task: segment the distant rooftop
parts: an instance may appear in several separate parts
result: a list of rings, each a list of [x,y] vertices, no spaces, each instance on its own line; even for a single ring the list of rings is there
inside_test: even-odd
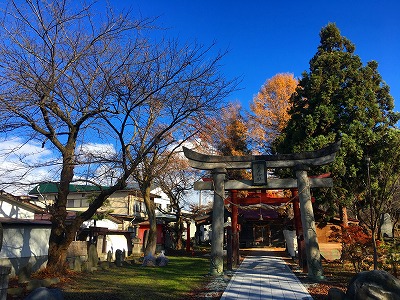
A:
[[[54,193],[54,194],[58,193],[58,188],[59,184],[54,182],[50,182],[46,183],[43,183],[39,184],[28,193],[31,195],[50,194]],[[69,187],[70,192],[82,193],[91,192],[99,192],[106,189],[110,188],[107,186],[86,185],[76,184],[70,184]]]
[[[52,194],[57,194],[59,190],[58,189],[59,184],[55,182],[47,182],[45,183],[41,183],[36,186],[28,193],[29,195]],[[102,190],[106,190],[110,188],[109,186],[88,185],[86,184],[69,184],[69,192],[74,193],[82,193],[97,192],[101,192]],[[129,183],[125,189],[125,191],[134,190],[138,190],[139,192],[139,187],[137,183]],[[160,198],[160,195],[151,194],[151,197]]]

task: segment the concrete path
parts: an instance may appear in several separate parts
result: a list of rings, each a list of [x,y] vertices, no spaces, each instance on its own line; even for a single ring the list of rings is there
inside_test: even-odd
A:
[[[245,258],[238,269],[236,270],[220,300],[251,300],[260,299],[287,300],[292,299],[311,300],[313,299],[282,258],[269,253],[256,252],[252,251]]]

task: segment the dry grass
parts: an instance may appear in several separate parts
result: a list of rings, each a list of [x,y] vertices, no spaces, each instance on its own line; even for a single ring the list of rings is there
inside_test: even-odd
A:
[[[142,299],[151,300],[157,300],[161,299],[170,300],[174,300],[187,299],[193,290],[197,289],[204,284],[208,280],[206,276],[209,270],[209,259],[201,257],[191,257],[181,256],[179,257],[169,256],[169,262],[167,266],[163,267],[143,267],[139,264],[131,263],[127,263],[120,267],[116,267],[105,270],[98,270],[91,273],[86,272],[82,273],[71,273],[66,277],[61,279],[61,283],[57,286],[62,289],[65,300],[95,300],[99,299],[118,300],[138,300]],[[49,274],[40,274],[35,277],[43,278],[49,277]],[[25,294],[19,299],[24,299]],[[19,298],[9,298],[16,300]]]
[[[322,262],[323,266],[324,274],[325,279],[319,282],[311,281],[308,279],[307,274],[302,272],[298,266],[295,261],[287,259],[288,263],[294,272],[294,273],[304,285],[314,300],[325,300],[329,298],[327,298],[329,289],[334,287],[339,289],[345,292],[348,284],[351,279],[355,274],[354,270],[350,264],[342,264],[341,262],[333,261],[334,262],[326,261]]]

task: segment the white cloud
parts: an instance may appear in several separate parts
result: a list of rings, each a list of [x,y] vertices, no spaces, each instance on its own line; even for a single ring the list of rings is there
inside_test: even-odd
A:
[[[42,147],[41,143],[34,141],[25,142],[18,136],[0,140],[0,188],[15,195],[20,194],[26,194],[35,184],[45,181],[55,181],[59,180],[61,165],[59,154],[46,147]],[[121,174],[119,170],[103,161],[116,157],[117,152],[115,148],[112,144],[92,143],[87,143],[78,146],[76,153],[78,159],[85,164],[76,168],[75,180],[81,178],[94,180],[100,184],[110,184],[115,183],[116,178]]]
[[[12,137],[12,138],[0,141],[0,159],[15,161],[23,159],[26,163],[33,163],[42,161],[46,159],[50,156],[52,156],[52,152],[47,149],[42,147],[38,142],[32,141],[24,143],[21,138],[17,137]]]
[[[87,144],[83,144],[78,148],[77,155],[79,156],[81,155],[87,157],[97,157],[110,158],[115,156],[116,152],[115,147],[111,144],[91,143],[85,143]]]
[[[40,143],[34,141],[24,142],[20,137],[11,137],[13,138],[3,139],[0,143],[0,188],[14,194],[26,194],[31,187],[29,184],[45,180],[52,180],[55,166],[49,166],[49,162],[55,160],[55,157],[52,151],[46,148],[42,148]]]

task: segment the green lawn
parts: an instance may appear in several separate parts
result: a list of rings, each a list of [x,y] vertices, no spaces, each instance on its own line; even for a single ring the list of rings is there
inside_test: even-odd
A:
[[[209,258],[189,257],[169,257],[169,264],[165,267],[142,267],[139,265],[125,265],[122,267],[96,271],[92,273],[83,273],[73,278],[71,282],[63,286],[64,300],[75,299],[79,300],[83,299],[87,300],[98,299],[116,300],[143,299],[149,300],[156,299],[186,299],[189,292],[195,289],[207,280],[205,276],[209,271]]]

